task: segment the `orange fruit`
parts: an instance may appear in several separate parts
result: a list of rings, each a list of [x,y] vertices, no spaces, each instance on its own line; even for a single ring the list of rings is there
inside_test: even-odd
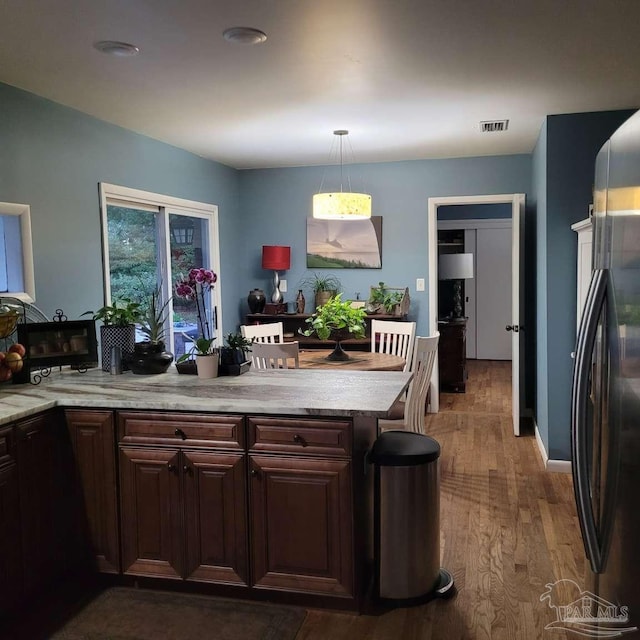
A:
[[[23,366],[23,362],[22,357],[17,353],[11,351],[7,353],[3,362],[4,367],[9,369],[15,373],[20,371]]]

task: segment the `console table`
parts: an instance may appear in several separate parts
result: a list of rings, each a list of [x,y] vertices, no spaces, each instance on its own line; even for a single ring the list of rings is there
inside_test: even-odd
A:
[[[249,325],[277,322],[283,322],[284,341],[298,341],[301,347],[310,348],[326,348],[331,347],[336,343],[331,340],[322,341],[315,337],[305,337],[299,333],[299,329],[305,330],[309,326],[306,322],[307,318],[311,317],[311,314],[263,314],[247,314],[245,323]],[[371,341],[371,319],[383,320],[406,321],[407,315],[400,316],[385,314],[372,314],[365,317],[366,329],[365,337],[360,339],[348,339],[340,342],[346,350],[369,350]]]

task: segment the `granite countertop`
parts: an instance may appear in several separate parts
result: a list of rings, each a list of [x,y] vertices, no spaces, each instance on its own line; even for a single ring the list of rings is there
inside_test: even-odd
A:
[[[411,378],[411,373],[381,371],[377,372],[313,370],[294,369],[267,371],[251,371],[239,376],[227,376],[208,380],[192,375],[180,375],[172,366],[166,374],[143,376],[128,372],[121,375],[111,375],[95,368],[83,374],[67,369],[60,371],[55,370],[38,385],[26,384],[4,384],[0,386],[0,425],[56,406],[71,407],[248,413],[283,415],[359,416],[386,417],[390,408],[406,388]]]

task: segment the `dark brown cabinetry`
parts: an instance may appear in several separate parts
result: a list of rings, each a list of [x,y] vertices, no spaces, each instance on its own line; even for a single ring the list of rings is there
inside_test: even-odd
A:
[[[27,594],[36,591],[64,573],[65,569],[75,564],[75,551],[72,547],[72,517],[70,496],[72,487],[70,449],[60,414],[56,411],[50,411],[17,423],[16,428],[21,535],[23,561],[24,589]]]
[[[65,417],[74,458],[73,471],[74,485],[73,500],[75,523],[75,532],[77,548],[85,560],[99,571],[107,573],[118,573],[120,569],[118,526],[114,415],[112,411],[84,410],[65,410]]]
[[[233,416],[121,412],[118,417],[120,449],[122,560],[124,573],[129,574],[241,585],[247,585],[246,469],[244,447],[243,417]]]
[[[247,314],[246,319],[246,324],[264,324],[272,322],[282,322],[285,335],[285,341],[299,341],[301,346],[309,348],[328,348],[334,345],[334,341],[323,341],[313,337],[305,337],[299,333],[299,329],[306,330],[309,326],[305,321],[311,314],[279,314],[275,315],[265,314]],[[347,349],[353,349],[369,350],[371,341],[371,319],[401,321],[406,319],[406,315],[402,316],[382,314],[373,314],[365,316],[366,334],[363,339],[348,339],[340,342]]]
[[[20,536],[20,516],[18,490],[18,474],[15,459],[15,443],[13,426],[0,427],[0,618],[9,611],[19,601],[22,594],[22,556]]]
[[[466,320],[446,322],[438,322],[438,329],[440,333],[438,352],[440,386],[443,391],[465,392],[467,375],[466,360]]]
[[[249,423],[250,510],[252,518],[251,562],[254,587],[341,596],[352,596],[354,592],[351,461],[351,423],[340,421],[250,417]]]

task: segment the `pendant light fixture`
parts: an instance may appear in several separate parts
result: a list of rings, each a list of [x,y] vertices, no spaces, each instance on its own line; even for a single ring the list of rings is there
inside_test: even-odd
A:
[[[338,136],[339,142],[340,168],[340,192],[334,192],[318,193],[313,196],[313,218],[322,219],[332,219],[351,220],[366,219],[371,217],[371,195],[367,194],[348,191],[343,191],[343,139],[348,134],[348,130],[334,130],[334,135]],[[349,190],[350,188],[350,181],[347,177]]]

